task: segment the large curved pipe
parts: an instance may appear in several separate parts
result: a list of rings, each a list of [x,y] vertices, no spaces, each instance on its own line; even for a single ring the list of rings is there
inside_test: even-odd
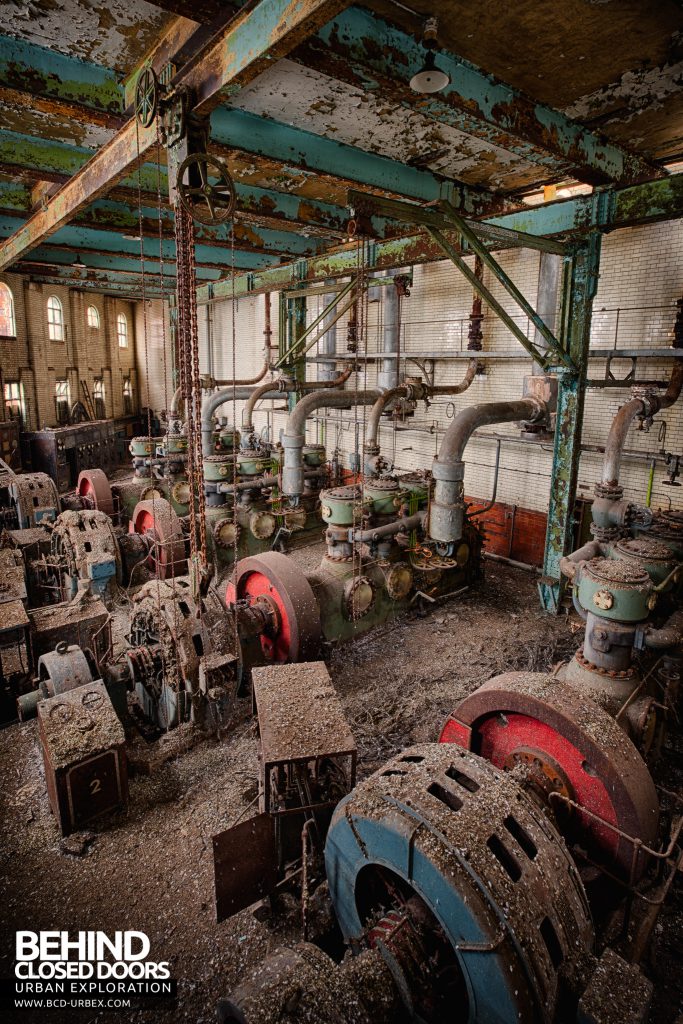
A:
[[[205,457],[213,454],[213,417],[216,410],[227,402],[248,400],[252,396],[253,388],[240,386],[221,389],[208,397],[203,406],[201,422],[202,452]],[[260,397],[277,398],[281,393],[272,382],[271,389]]]
[[[258,375],[250,378],[231,380],[220,380],[209,377],[205,377],[202,383],[202,388],[206,390],[211,390],[216,387],[233,387],[253,385],[258,383],[264,378],[270,367],[270,349],[268,346],[265,351],[264,362]],[[176,419],[180,418],[182,411],[181,407],[182,395],[182,389],[179,387],[174,393],[169,412],[169,416]]]
[[[489,403],[470,406],[456,416],[444,435],[438,455],[433,464],[432,471],[435,482],[434,492],[430,507],[428,536],[439,543],[454,543],[462,537],[465,509],[463,488],[464,470],[464,449],[476,428],[489,424],[514,421],[534,422],[547,418],[547,407],[541,400],[531,397],[514,401]]]
[[[680,396],[683,385],[683,360],[676,360],[667,389],[663,395],[654,395],[643,398],[633,398],[619,409],[613,420],[606,444],[604,457],[601,483],[606,487],[614,488],[618,486],[622,455],[628,431],[634,419],[640,416],[653,416],[662,409],[672,406]]]
[[[271,388],[282,383],[281,391],[288,391],[299,390],[305,392],[321,389],[341,387],[349,378],[352,372],[352,367],[349,367],[331,380],[304,382],[293,382],[290,378],[282,377],[276,381],[264,384],[253,391],[243,411],[242,428],[245,434],[253,432],[253,415],[256,404]]]
[[[292,498],[298,498],[304,491],[303,448],[305,441],[305,427],[307,418],[319,408],[351,408],[355,405],[372,405],[381,393],[375,389],[360,391],[341,391],[319,390],[308,394],[300,400],[290,414],[282,438],[284,450],[284,463],[282,477],[282,494]]]
[[[376,454],[378,450],[378,435],[381,416],[385,409],[394,399],[403,397],[414,398],[461,394],[469,388],[475,377],[479,364],[478,359],[472,359],[469,363],[466,373],[462,380],[458,383],[435,386],[405,383],[384,391],[373,405],[368,417],[366,435],[365,450],[370,454]]]

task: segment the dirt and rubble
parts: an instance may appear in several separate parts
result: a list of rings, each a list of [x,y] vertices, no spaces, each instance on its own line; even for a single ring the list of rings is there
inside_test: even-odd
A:
[[[216,999],[232,990],[248,969],[282,944],[300,939],[300,920],[294,902],[277,921],[258,920],[250,910],[216,926],[213,905],[212,836],[254,812],[258,769],[255,725],[249,717],[250,700],[240,702],[235,730],[219,742],[213,738],[189,749],[180,736],[177,746],[183,755],[159,760],[151,774],[137,774],[131,779],[129,811],[91,826],[88,833],[61,841],[50,813],[35,721],[0,731],[2,888],[0,978],[12,978],[15,930],[138,930],[151,938],[150,960],[169,962],[172,976],[178,980],[178,1003],[145,999],[124,1012],[130,1022],[214,1022]],[[568,656],[578,647],[580,626],[574,617],[551,618],[540,612],[534,576],[499,564],[487,565],[486,580],[422,618],[414,613],[328,653],[326,660],[359,749],[359,777],[365,777],[406,746],[435,739],[444,720],[458,700],[497,673],[513,670],[544,671]],[[658,926],[648,968],[656,984],[651,1022],[673,1022],[680,1012],[683,987],[678,966],[683,948],[683,895],[677,887]],[[38,1019],[49,1024],[122,1020],[118,1012],[40,1010]],[[301,568],[315,568],[322,550],[318,546],[295,553]],[[121,644],[126,600],[115,614],[114,644]],[[31,1012],[21,1011],[5,1019],[31,1022]],[[667,785],[681,783],[672,775]]]

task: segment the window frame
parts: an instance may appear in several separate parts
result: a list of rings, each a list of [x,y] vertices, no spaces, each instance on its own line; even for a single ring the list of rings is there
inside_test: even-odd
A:
[[[58,423],[68,423],[71,404],[71,398],[70,383],[67,377],[66,379],[55,379],[55,389],[54,393],[55,399],[55,414]],[[59,416],[59,405],[63,403],[66,407],[66,416],[63,421]],[[60,394],[60,387],[64,387],[64,394]]]
[[[9,298],[9,311],[11,332],[7,333],[0,331],[0,338],[11,340],[16,340],[17,336],[16,327],[16,311],[13,291],[9,285],[4,281],[0,281],[0,289],[4,288],[6,291]]]
[[[66,339],[66,331],[63,304],[59,297],[54,294],[50,294],[47,300],[47,315],[48,337],[49,340],[56,343],[64,343]],[[58,313],[58,319],[53,315]],[[56,302],[56,307],[52,304]]]
[[[116,319],[116,326],[118,345],[119,349],[127,349],[129,346],[129,334],[128,319],[125,313],[118,311]],[[122,344],[122,338],[125,339]]]
[[[93,304],[89,304],[87,308],[86,315],[87,324],[88,328],[95,330],[100,330],[100,316],[99,309]],[[91,313],[95,314],[92,318],[95,322],[91,322]]]
[[[4,407],[6,418],[8,410],[11,405],[18,405],[19,415],[19,422],[22,427],[26,424],[27,418],[27,412],[25,398],[25,394],[22,379],[4,381],[3,396]],[[17,395],[8,395],[8,390],[16,389]],[[16,418],[11,416],[9,418],[13,420]]]

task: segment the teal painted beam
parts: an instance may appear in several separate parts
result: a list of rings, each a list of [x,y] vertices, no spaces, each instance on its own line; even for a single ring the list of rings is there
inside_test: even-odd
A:
[[[2,131],[0,135],[0,168],[16,173],[25,168],[42,179],[62,183],[79,172],[93,155],[93,150],[51,140],[44,140],[14,132]],[[142,164],[140,182],[144,194],[157,195],[157,169],[155,164]],[[122,178],[117,184],[127,189],[138,191],[137,170],[129,176]]]
[[[90,268],[110,271],[114,273],[140,273],[142,268],[139,257],[132,257],[125,258],[121,256],[80,249],[76,252],[72,249],[47,244],[34,249],[26,260],[15,265],[18,270],[24,272],[25,262],[40,263],[50,266],[72,266],[76,257]],[[197,276],[199,280],[210,281],[219,279],[226,271],[218,268],[204,266],[200,264],[197,268]],[[157,256],[156,261],[146,258],[144,262],[145,273],[161,275],[161,266]],[[175,262],[165,261],[163,267],[163,277],[172,283],[175,281],[176,273]]]
[[[112,232],[100,231],[68,225],[55,233],[52,237],[55,244],[72,248],[76,257],[80,248],[86,248],[135,258],[141,254],[140,242],[124,239]],[[230,269],[232,265],[232,250],[212,248],[201,244],[196,246],[196,258],[198,262],[209,262]],[[277,261],[272,256],[235,250],[234,257],[234,266],[239,269],[255,269],[268,267]],[[5,238],[9,237],[25,222],[3,215],[0,219],[0,237]],[[159,240],[146,237],[143,241],[143,252],[146,257],[159,257]],[[175,242],[169,238],[162,241],[162,251],[165,258],[175,260]]]
[[[237,208],[245,221],[261,222],[275,229],[310,229],[324,238],[341,237],[347,234],[349,214],[346,208],[330,203],[242,183],[236,182]],[[7,132],[0,132],[0,166],[13,173],[29,172],[32,177],[60,181],[64,181],[83,166],[92,155],[92,150],[50,140],[38,140],[30,136]],[[143,199],[150,203],[157,191],[156,165],[147,163],[143,166],[142,179]],[[382,238],[396,232],[396,225],[382,216],[374,216],[370,226],[375,236]],[[10,183],[0,183],[0,207],[30,210],[30,192],[25,192],[26,203],[24,207],[14,204],[20,202],[20,193],[12,191],[14,198],[11,204],[1,201],[4,195],[10,193]],[[133,177],[117,184],[118,192],[126,191],[132,201],[137,203],[137,178]],[[170,208],[166,206],[167,184],[166,169],[161,168],[161,192],[166,212],[162,215],[170,217]],[[130,206],[118,207],[119,216],[135,214]],[[198,231],[214,231],[197,225]],[[80,213],[73,221],[82,220],[84,215]]]
[[[424,65],[425,51],[418,40],[364,9],[352,8],[341,13],[298,49],[296,53],[305,64],[367,90],[374,90],[384,99],[393,100],[438,122],[449,125],[553,170],[564,170],[591,184],[626,183],[649,179],[663,173],[661,169],[570,119],[559,111],[537,102],[464,60],[442,49],[438,51],[437,64],[450,76],[450,83],[437,94],[418,96],[409,89],[410,78]]]
[[[179,70],[169,84],[188,91],[192,98],[193,112],[198,115],[207,114],[227,96],[248,84],[276,59],[283,55],[324,24],[347,4],[342,0],[261,0],[258,4],[214,36],[193,60]],[[0,243],[0,270],[10,266],[72,220],[74,216],[98,197],[108,192],[117,181],[129,175],[149,151],[153,151],[157,142],[156,125],[142,126],[133,117],[53,196],[23,224],[17,233]]]
[[[498,218],[488,218],[484,222],[535,235],[558,235],[580,236],[594,227],[605,230],[683,217],[683,173],[619,190],[598,191],[594,194],[527,208],[518,213]],[[303,282],[311,282],[340,277],[357,272],[357,247],[351,246],[334,253],[275,267],[257,274],[240,275],[235,279],[234,289],[236,295],[278,290]],[[368,264],[371,269],[383,270],[443,260],[443,248],[421,234],[411,234],[398,238],[368,244]],[[234,287],[232,283],[218,282],[211,290],[199,289],[200,301],[230,296]],[[456,248],[459,241],[457,232],[443,233]],[[491,248],[507,248],[505,243],[494,243]]]
[[[266,158],[272,158],[310,171],[376,189],[393,196],[404,196],[425,202],[446,198],[462,212],[477,217],[512,205],[501,197],[482,189],[465,185],[424,170],[321,136],[241,110],[218,107],[211,115],[211,139],[222,147],[235,149]]]
[[[98,112],[113,115],[121,115],[123,111],[124,92],[115,72],[105,67],[85,62],[50,49],[15,38],[0,35],[0,88],[4,87],[29,92],[36,97],[54,101],[56,105],[75,103],[88,108],[94,113]]]

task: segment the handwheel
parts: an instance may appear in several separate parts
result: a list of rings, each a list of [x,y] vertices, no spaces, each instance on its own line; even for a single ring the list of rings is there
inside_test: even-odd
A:
[[[261,637],[261,646],[268,661],[283,662],[293,662],[311,660],[318,656],[321,640],[321,628],[319,607],[308,579],[289,558],[278,552],[272,551],[242,559],[237,565],[226,591],[226,604],[229,608],[237,600],[255,601],[266,598],[276,606],[278,625],[275,633],[264,633]]]
[[[141,501],[135,507],[128,532],[145,535],[150,542],[150,549],[145,564],[160,579],[183,575],[187,572],[187,563],[184,537],[179,518],[168,502],[161,497],[148,501]]]
[[[447,720],[440,737],[441,743],[457,743],[477,753],[505,771],[523,765],[530,785],[539,799],[550,806],[566,839],[579,845],[603,865],[634,881],[643,872],[648,859],[638,851],[640,842],[651,847],[657,837],[659,806],[655,787],[645,762],[618,723],[602,708],[575,687],[544,674],[510,672],[493,678],[463,700]]]
[[[82,498],[84,507],[101,511],[110,516],[114,516],[114,503],[111,488],[106,475],[101,469],[82,470],[79,475],[77,485],[77,493]]]
[[[194,220],[209,226],[216,226],[232,219],[236,203],[236,194],[234,185],[226,165],[220,160],[206,153],[196,153],[187,157],[180,166],[177,176],[177,191],[182,205]],[[211,177],[218,180],[211,181]]]
[[[149,127],[153,122],[158,110],[159,96],[159,88],[158,79],[152,67],[146,67],[138,75],[135,92],[135,114],[138,121],[143,127]]]

